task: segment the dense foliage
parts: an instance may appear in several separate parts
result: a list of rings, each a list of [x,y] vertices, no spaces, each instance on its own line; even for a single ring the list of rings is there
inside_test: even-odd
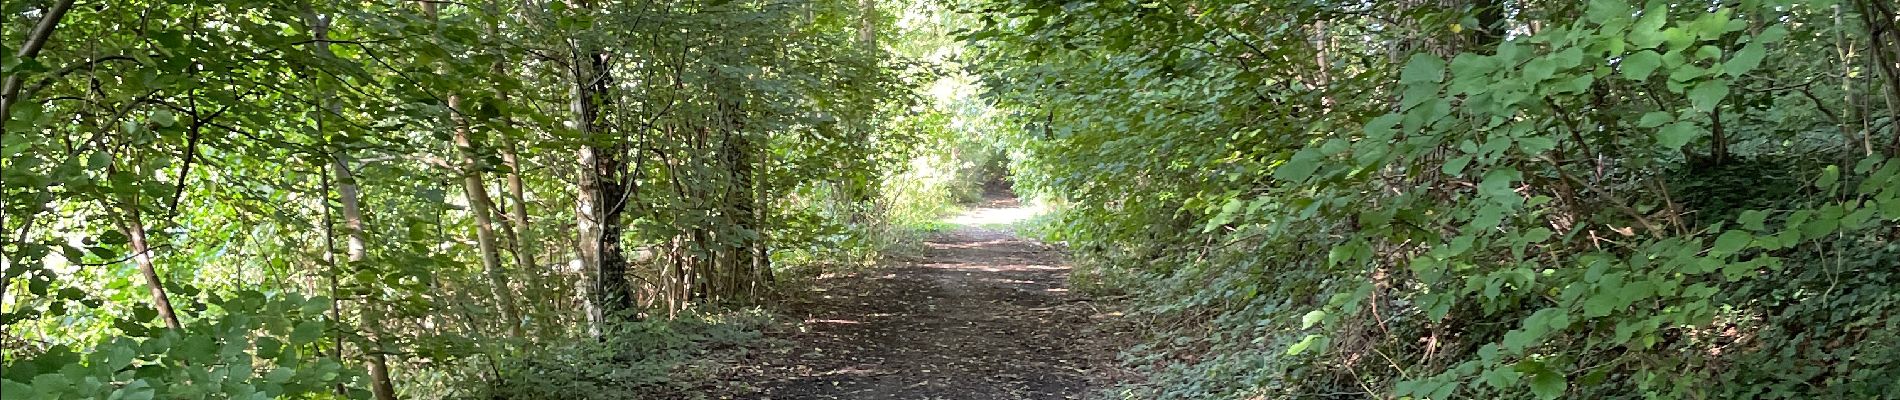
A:
[[[1004,133],[1021,154],[1014,167],[1020,183],[1064,209],[1050,234],[1077,249],[1093,266],[1083,277],[1143,295],[1143,312],[1160,322],[1154,340],[1130,353],[1153,379],[1120,392],[1132,398],[1876,398],[1900,391],[1900,244],[1900,72],[1900,45],[1893,4],[1876,0],[1594,1],[1481,0],[1337,2],[1230,0],[1168,2],[976,0],[961,3],[980,22],[965,34],[991,97],[1025,128]]]
[[[706,394],[696,379],[719,374],[711,352],[752,340],[772,318],[759,310],[820,268],[860,262],[995,182],[1004,159],[1016,187],[1058,210],[1040,231],[1077,252],[1079,287],[1133,293],[1152,339],[1126,353],[1145,378],[1112,392],[1124,398],[1880,398],[1900,388],[1900,8],[1884,0],[1416,0],[1339,2],[1288,0],[1095,1],[665,0],[396,1],[18,0],[0,3],[0,394],[10,398],[680,398]]]
[[[742,340],[755,317],[715,315],[701,310],[757,304],[775,298],[777,271],[865,252],[886,177],[903,172],[929,131],[907,120],[917,70],[879,44],[893,20],[875,1],[256,1],[28,0],[0,2],[4,135],[0,137],[0,245],[5,397],[10,398],[347,398],[673,396],[672,366],[707,345]]]

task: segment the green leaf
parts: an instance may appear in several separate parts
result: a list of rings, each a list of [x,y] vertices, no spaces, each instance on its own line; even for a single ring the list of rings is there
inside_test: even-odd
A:
[[[1704,60],[1717,59],[1721,57],[1723,52],[1719,46],[1709,45],[1705,45],[1699,48],[1698,48],[1694,55],[1697,60]]]
[[[1241,208],[1245,205],[1246,201],[1242,199],[1229,199],[1213,217],[1209,219],[1203,230],[1205,232],[1210,232],[1220,227],[1231,223],[1240,213]]]
[[[1386,114],[1368,121],[1364,128],[1367,138],[1377,141],[1384,141],[1393,137],[1397,131],[1397,127],[1403,117],[1398,114]]]
[[[1612,312],[1619,306],[1616,297],[1608,293],[1599,293],[1588,298],[1582,304],[1585,317],[1592,318],[1606,316]]]
[[[1656,111],[1644,114],[1640,119],[1637,125],[1640,128],[1653,128],[1661,126],[1676,119],[1674,115],[1667,112]]]
[[[1755,262],[1732,262],[1722,266],[1722,273],[1731,280],[1743,277],[1758,270],[1759,265]]]
[[[1590,22],[1600,24],[1618,18],[1627,18],[1631,16],[1631,7],[1627,2],[1620,0],[1591,0],[1586,11],[1586,19]]]
[[[1789,32],[1784,24],[1775,24],[1765,29],[1755,38],[1754,42],[1762,42],[1771,43],[1783,40]]]
[[[1583,93],[1588,92],[1595,80],[1593,75],[1585,73],[1563,81],[1553,86],[1553,92],[1560,93]]]
[[[169,110],[155,110],[151,115],[150,119],[152,122],[165,127],[170,127],[175,125],[177,121],[175,114]]]
[[[66,375],[62,374],[44,374],[33,377],[32,382],[33,392],[45,393],[49,394],[56,393],[60,393],[66,391],[71,385]]]
[[[265,381],[273,383],[288,383],[295,375],[295,370],[283,367],[277,367],[265,375]]]
[[[1668,23],[1668,3],[1652,1],[1644,11],[1636,23],[1631,26],[1628,35],[1629,41],[1638,48],[1647,49],[1657,47],[1666,39],[1661,29]]]
[[[1297,153],[1274,171],[1275,178],[1287,181],[1302,181],[1311,176],[1318,168],[1318,156],[1314,149],[1306,149]]]
[[[1541,82],[1550,78],[1555,74],[1557,67],[1551,59],[1547,58],[1536,58],[1524,64],[1523,71],[1525,80],[1532,83]]]
[[[1866,223],[1872,218],[1876,211],[1871,205],[1868,207],[1861,208],[1850,213],[1842,218],[1840,224],[1843,230],[1858,230],[1864,228]]]
[[[1697,39],[1698,35],[1694,32],[1684,28],[1683,26],[1676,26],[1662,30],[1662,36],[1669,49],[1685,49]]]
[[[1459,175],[1463,170],[1474,158],[1470,155],[1455,157],[1448,160],[1441,167],[1441,171],[1447,175]]]
[[[1446,64],[1442,59],[1430,54],[1421,53],[1413,56],[1401,70],[1400,83],[1435,83],[1442,82]]]
[[[1526,231],[1523,235],[1523,240],[1527,243],[1540,243],[1548,239],[1554,235],[1554,232],[1547,228],[1538,227]]]
[[[1760,66],[1766,53],[1765,47],[1759,42],[1754,42],[1746,45],[1741,49],[1723,65],[1725,72],[1731,76],[1738,77],[1746,73],[1754,70]]]
[[[1302,329],[1309,329],[1323,320],[1327,314],[1324,310],[1315,310],[1305,314],[1302,318]]]
[[[1520,149],[1526,153],[1533,154],[1541,153],[1549,150],[1555,148],[1556,144],[1555,140],[1547,137],[1535,136],[1517,138],[1517,143]]]
[[[1764,224],[1768,214],[1765,212],[1757,210],[1748,210],[1742,212],[1739,216],[1737,220],[1745,229],[1756,231],[1761,231],[1766,229]]]
[[[1289,347],[1286,354],[1289,355],[1297,355],[1320,343],[1323,336],[1316,334],[1309,334],[1301,341]]]
[[[137,343],[127,339],[117,339],[114,343],[94,349],[95,359],[99,365],[113,371],[121,369],[131,364],[138,356],[136,347]]]
[[[1692,123],[1686,122],[1676,122],[1668,125],[1659,130],[1656,135],[1657,144],[1666,149],[1672,150],[1677,149],[1685,145],[1691,140],[1701,133],[1699,127]]]
[[[1816,180],[1815,187],[1824,190],[1831,190],[1836,188],[1841,174],[1839,167],[1831,165],[1824,168],[1822,173]]]
[[[155,398],[156,392],[154,388],[144,379],[135,380],[116,390],[107,398],[110,400],[151,400]]]
[[[1726,80],[1715,79],[1702,82],[1689,91],[1688,96],[1696,109],[1702,112],[1712,112],[1729,95],[1730,91]]]
[[[1711,249],[1712,251],[1725,254],[1732,254],[1743,249],[1750,244],[1753,239],[1753,235],[1743,230],[1729,230],[1718,236]]]
[[[317,316],[328,310],[331,306],[331,299],[327,296],[316,296],[304,300],[299,306],[300,312],[307,316]]]
[[[184,32],[180,31],[162,31],[151,34],[151,38],[162,47],[168,49],[181,49],[185,47],[186,42]]]
[[[112,158],[110,154],[103,152],[93,152],[88,155],[86,166],[88,169],[101,170],[105,169],[111,162]]]
[[[1499,367],[1488,370],[1481,374],[1480,379],[1485,383],[1494,388],[1502,389],[1514,386],[1522,374],[1511,368],[1505,367]]]
[[[1668,90],[1674,93],[1681,93],[1683,88],[1689,83],[1720,72],[1721,71],[1711,68],[1704,68],[1691,64],[1672,64],[1672,61],[1680,62],[1680,53],[1673,52],[1664,57],[1664,66],[1670,69],[1667,79],[1673,85],[1667,86]]]
[[[322,322],[316,321],[306,321],[297,325],[293,330],[289,338],[291,343],[296,344],[307,344],[312,343],[322,338],[324,333],[324,327]]]
[[[1553,330],[1562,330],[1569,327],[1571,320],[1567,310],[1559,308],[1549,308],[1541,311],[1536,314],[1543,314],[1548,311],[1545,322],[1548,327]]]
[[[1626,55],[1619,63],[1620,70],[1625,78],[1639,82],[1646,81],[1660,65],[1662,61],[1661,55],[1651,50],[1643,50]]]
[[[1541,399],[1547,400],[1559,397],[1566,391],[1567,383],[1564,377],[1559,373],[1547,369],[1543,369],[1532,376],[1530,383],[1532,393]]]
[[[258,357],[266,359],[273,359],[281,355],[285,345],[279,340],[273,337],[267,336],[260,336],[255,341],[255,353]]]
[[[0,380],[0,399],[7,400],[24,400],[34,398],[35,390],[33,386],[11,380]]]

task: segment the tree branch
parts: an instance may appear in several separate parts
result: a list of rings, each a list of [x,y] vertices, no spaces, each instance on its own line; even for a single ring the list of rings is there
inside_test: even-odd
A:
[[[41,90],[53,84],[60,78],[82,69],[90,69],[101,63],[109,61],[132,61],[136,62],[136,59],[130,56],[120,55],[106,56],[67,66],[56,71],[43,78],[31,87],[27,88],[18,95],[23,98],[29,98]]]
[[[35,58],[47,42],[57,26],[73,5],[74,0],[59,0],[47,9],[45,14],[29,34],[25,42],[16,55],[17,59]],[[24,74],[15,74],[8,76],[0,85],[0,124],[10,117],[10,107],[15,103],[23,82]],[[5,132],[0,130],[0,139],[4,138]]]

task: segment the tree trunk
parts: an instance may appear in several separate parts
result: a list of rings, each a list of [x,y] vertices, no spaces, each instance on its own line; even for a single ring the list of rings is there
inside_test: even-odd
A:
[[[521,172],[522,166],[514,140],[505,140],[499,154],[509,169],[507,177],[508,202],[510,206],[508,223],[502,225],[505,234],[511,239],[513,260],[517,269],[527,277],[530,290],[541,290],[545,288],[545,279],[535,260],[535,254],[538,250],[529,220],[525,197],[525,188]],[[502,72],[502,64],[498,61],[495,66],[497,75]],[[503,93],[499,99],[505,103],[508,99]],[[534,308],[529,308],[523,313],[530,312]]]
[[[573,81],[571,107],[585,143],[579,150],[577,156],[580,167],[576,200],[578,229],[581,258],[591,279],[591,293],[588,313],[597,330],[607,317],[631,308],[633,299],[630,284],[625,277],[627,264],[621,242],[623,227],[621,220],[628,194],[625,183],[627,143],[620,138],[607,136],[601,109],[610,103],[611,75],[608,53],[597,50],[579,50],[574,55],[570,70]]]
[[[1880,89],[1888,106],[1890,118],[1900,119],[1900,26],[1895,25],[1896,12],[1888,0],[1855,0],[1854,3],[1868,33],[1870,60],[1883,79]],[[1890,123],[1891,141],[1886,150],[1888,155],[1900,155],[1900,123]],[[1870,131],[1863,134],[1871,136],[1875,133]]]
[[[469,132],[468,120],[463,116],[460,94],[450,94],[447,99],[455,144],[462,157],[458,166],[462,175],[465,194],[470,204],[470,211],[477,228],[477,242],[484,273],[495,301],[502,314],[503,324],[512,337],[521,337],[521,319],[506,278],[502,269],[494,224],[493,201],[487,192],[479,164],[479,154]],[[437,3],[433,1],[421,1],[420,5],[426,18],[433,24],[439,20]]]
[[[155,270],[155,265],[145,233],[145,226],[135,203],[128,202],[125,206],[125,211],[123,231],[128,237],[135,262],[150,290],[153,306],[168,328],[178,331],[182,328],[160,278]]]
[[[877,3],[878,0],[860,0],[859,4],[861,15],[860,25],[857,38],[861,46],[872,47],[876,45],[877,34],[876,29],[878,16]]]
[[[493,201],[486,191],[474,143],[470,136],[466,120],[461,116],[460,95],[451,95],[448,100],[454,126],[454,139],[463,157],[461,164],[463,184],[470,206],[470,211],[476,225],[478,247],[484,271],[496,302],[500,309],[505,328],[515,337],[522,336],[519,311],[512,300],[513,296],[502,268],[493,219]]]
[[[333,159],[339,198],[342,210],[347,239],[347,249],[346,256],[352,269],[358,268],[367,261],[367,235],[360,206],[358,187],[346,159],[339,156]],[[395,400],[393,384],[389,375],[385,353],[381,347],[381,324],[385,323],[383,313],[371,296],[365,299],[361,307],[365,341],[375,347],[364,350],[372,392],[377,400]]]
[[[347,235],[347,249],[346,256],[352,269],[358,268],[367,261],[367,236],[359,203],[359,190],[345,155],[337,154],[331,158],[335,170],[338,195]],[[366,369],[370,376],[371,392],[377,400],[395,400],[395,393],[387,364],[387,360],[380,341],[383,315],[375,300],[376,296],[369,296],[362,302],[360,311],[363,324],[364,341],[374,347],[364,350]],[[330,49],[328,30],[331,22],[330,17],[320,16],[313,10],[305,9],[305,18],[312,29],[314,50],[321,58],[334,59],[335,55]],[[319,132],[323,130],[323,116],[327,113],[340,113],[340,105],[327,101],[334,97],[328,90],[319,97],[324,109],[318,112],[316,121]]]
[[[516,142],[519,138],[504,138],[499,151],[501,159],[508,168],[507,178],[508,202],[510,206],[508,223],[503,224],[504,231],[511,241],[513,258],[517,269],[527,276],[529,287],[534,290],[544,289],[544,281],[541,270],[536,266],[535,255],[537,248],[529,220],[525,197],[525,187],[522,177],[522,167]],[[507,76],[505,53],[491,65],[491,73],[497,77]],[[509,104],[509,93],[505,91],[497,91],[497,101],[502,104]],[[504,115],[500,124],[506,126],[514,123]],[[497,36],[498,27],[491,26],[490,36]]]
[[[770,273],[768,264],[760,258],[765,252],[763,239],[764,227],[761,223],[758,204],[756,164],[758,149],[756,141],[745,132],[744,103],[742,99],[725,102],[723,107],[725,112],[724,160],[728,167],[730,186],[725,194],[725,200],[732,213],[732,229],[725,231],[737,236],[736,240],[719,242],[732,244],[722,250],[728,255],[720,257],[721,261],[728,264],[721,272],[725,274],[725,290],[732,299],[749,303],[757,300],[761,277]],[[759,268],[768,268],[765,272]]]

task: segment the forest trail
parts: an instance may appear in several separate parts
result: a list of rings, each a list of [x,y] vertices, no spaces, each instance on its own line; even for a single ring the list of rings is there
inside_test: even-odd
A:
[[[1115,352],[1128,336],[1113,327],[1120,314],[1066,288],[1068,269],[1061,250],[990,227],[1032,214],[1012,198],[992,197],[987,204],[950,220],[957,228],[930,236],[920,254],[888,261],[884,267],[820,280],[812,294],[790,305],[788,315],[805,318],[803,325],[775,335],[791,342],[789,350],[767,353],[757,365],[756,390],[742,399],[1082,399],[1123,375],[1117,368]]]

